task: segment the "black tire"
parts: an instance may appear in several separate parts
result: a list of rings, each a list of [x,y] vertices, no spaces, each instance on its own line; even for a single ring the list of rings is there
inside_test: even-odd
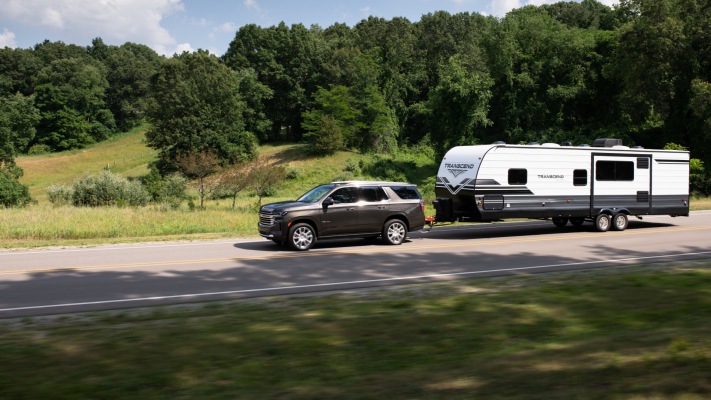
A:
[[[555,226],[560,228],[565,227],[568,222],[568,218],[556,217],[554,217],[553,216],[552,221]]]
[[[595,219],[595,226],[596,230],[600,232],[604,232],[608,231],[611,227],[611,217],[607,214],[602,213],[604,214],[599,214]]]
[[[616,213],[612,218],[611,229],[617,231],[624,231],[627,227],[629,222],[628,219],[627,215],[624,213]]]
[[[386,243],[393,245],[400,245],[406,239],[407,235],[407,228],[406,224],[402,221],[398,219],[393,219],[386,222],[383,228],[382,236]]]
[[[306,223],[299,223],[292,226],[289,231],[288,240],[288,244],[291,249],[299,251],[306,251],[313,247],[316,241],[316,235],[312,226]]]
[[[573,217],[575,218],[570,218],[570,221],[572,225],[578,227],[582,225],[584,223],[585,219],[582,217]]]

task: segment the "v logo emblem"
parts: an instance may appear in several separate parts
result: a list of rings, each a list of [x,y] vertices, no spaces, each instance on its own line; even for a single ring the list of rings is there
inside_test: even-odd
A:
[[[441,178],[444,183],[446,188],[454,195],[455,195],[463,188],[473,180],[471,179],[465,179],[463,180],[457,185],[451,183],[444,177]]]

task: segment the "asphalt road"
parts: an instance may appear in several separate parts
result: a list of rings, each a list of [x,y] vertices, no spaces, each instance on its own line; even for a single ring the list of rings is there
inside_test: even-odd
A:
[[[309,252],[291,252],[264,239],[104,246],[89,248],[0,252],[0,318],[5,318],[226,299],[339,290],[450,279],[538,273],[706,258],[711,258],[711,211],[694,212],[688,217],[645,217],[643,221],[632,219],[627,231],[598,233],[589,222],[579,228],[556,228],[550,221],[539,221],[435,227],[431,232],[412,232],[409,240],[400,246],[387,246],[379,241],[351,240],[321,242]]]

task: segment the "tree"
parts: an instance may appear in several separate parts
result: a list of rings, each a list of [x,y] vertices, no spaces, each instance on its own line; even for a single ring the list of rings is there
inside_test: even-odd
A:
[[[357,134],[361,127],[362,114],[350,89],[346,86],[336,85],[327,90],[321,87],[314,95],[314,109],[304,113],[304,127],[307,131],[306,136],[309,141],[313,150],[322,154],[329,154],[342,148],[341,144],[346,147],[354,147],[358,140]],[[327,139],[319,138],[319,134],[327,134]],[[333,140],[333,144],[324,143]]]
[[[103,65],[89,58],[72,58],[56,60],[41,70],[37,78],[38,84],[36,88],[36,104],[42,115],[35,141],[49,146],[54,150],[64,150],[83,147],[88,144],[108,138],[116,130],[113,114],[109,111],[105,102],[106,91],[109,85],[106,79]]]
[[[19,179],[23,174],[22,169],[14,165],[9,165],[0,163],[0,206],[7,207],[22,207],[28,204],[31,200],[29,189],[26,185],[19,183]]]
[[[179,154],[176,159],[176,164],[180,171],[189,178],[197,180],[197,188],[200,199],[200,208],[204,208],[204,199],[209,189],[207,182],[207,178],[217,172],[220,168],[220,162],[218,158],[212,150],[205,150],[203,151],[184,154]]]
[[[162,60],[155,52],[146,46],[131,43],[127,43],[119,47],[112,47],[102,51],[105,55],[103,61],[107,68],[107,78],[109,85],[106,95],[107,99],[107,104],[114,116],[118,128],[123,131],[128,130],[140,123],[145,115],[150,95],[150,79],[157,72]]]
[[[267,28],[262,28],[255,25],[246,25],[238,31],[223,58],[225,64],[236,71],[247,68],[256,71],[259,81],[273,92],[272,96],[264,102],[266,116],[272,124],[268,140],[276,140],[279,136],[282,128],[285,128],[288,139],[297,140],[301,137],[301,124],[302,112],[306,110],[310,99],[317,86],[321,72],[321,67],[324,62],[325,47],[319,44],[319,27],[314,27],[310,30],[298,23],[289,27],[283,22],[278,25]]]
[[[464,62],[460,56],[453,56],[441,69],[439,83],[432,92],[428,103],[432,113],[431,129],[432,137],[440,154],[444,154],[446,150],[455,145],[472,144],[476,142],[476,128],[484,127],[492,123],[488,117],[489,103],[493,82],[488,73],[482,65],[474,65]]]
[[[261,207],[261,202],[268,188],[272,187],[285,179],[286,173],[286,168],[282,165],[280,165],[276,159],[262,156],[259,156],[249,162],[248,171],[248,179],[250,187],[253,189],[258,197],[258,206]]]
[[[34,100],[33,96],[26,96],[19,93],[6,97],[0,97],[0,164],[14,164],[14,159],[19,151],[26,150],[29,144],[33,139],[36,132],[35,127],[39,120],[39,113],[34,104]]]
[[[246,106],[239,91],[240,85],[240,78],[237,73],[223,64],[214,56],[205,51],[199,51],[195,53],[184,53],[169,60],[163,65],[151,82],[152,101],[147,111],[147,115],[152,125],[146,135],[147,142],[150,147],[159,150],[158,166],[162,173],[178,170],[176,163],[179,154],[197,154],[209,150],[213,152],[219,163],[225,165],[235,163],[252,157],[256,148],[256,141],[253,134],[245,131],[244,114]]]
[[[619,6],[631,10],[633,18],[619,30],[620,40],[612,61],[612,68],[622,84],[619,103],[624,113],[623,117],[627,122],[627,128],[635,134],[637,141],[646,146],[661,146],[665,141],[662,137],[666,123],[676,116],[678,124],[674,124],[674,129],[683,122],[686,115],[690,81],[688,67],[692,65],[685,55],[689,53],[689,42],[677,9],[680,1],[668,0],[623,0]],[[680,105],[679,99],[684,99]]]
[[[250,179],[250,165],[247,161],[246,163],[240,163],[232,165],[227,168],[220,174],[219,179],[218,187],[228,194],[232,197],[232,209],[234,209],[236,205],[236,199],[239,193],[250,186],[249,177]]]

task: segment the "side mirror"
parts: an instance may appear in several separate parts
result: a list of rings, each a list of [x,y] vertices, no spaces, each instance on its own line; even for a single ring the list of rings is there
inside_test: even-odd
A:
[[[333,198],[329,197],[322,202],[322,205],[324,208],[330,206],[334,204]]]

